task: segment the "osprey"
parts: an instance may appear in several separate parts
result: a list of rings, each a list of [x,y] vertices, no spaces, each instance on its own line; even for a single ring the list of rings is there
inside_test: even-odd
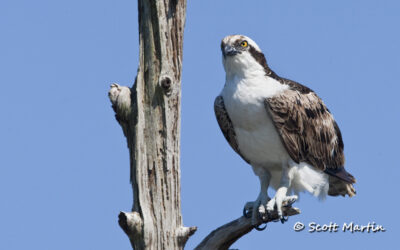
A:
[[[264,55],[254,41],[248,37],[241,35],[232,35],[224,38],[221,44],[226,80],[223,90],[215,100],[214,109],[218,123],[226,139],[235,152],[239,154],[244,161],[251,165],[254,172],[259,178],[261,189],[256,201],[246,203],[244,210],[245,216],[252,211],[252,224],[258,228],[257,216],[264,218],[276,208],[283,224],[286,219],[282,216],[282,203],[292,203],[297,200],[299,192],[307,191],[317,197],[324,198],[327,194],[332,196],[345,195],[352,197],[356,193],[353,185],[355,178],[344,169],[345,160],[343,150],[344,146],[341,133],[338,126],[329,110],[315,92],[303,85],[279,76],[269,68]],[[275,196],[270,198],[267,191],[270,186],[276,190]]]

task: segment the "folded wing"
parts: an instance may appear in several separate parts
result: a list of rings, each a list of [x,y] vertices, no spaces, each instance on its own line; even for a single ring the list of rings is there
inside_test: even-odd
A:
[[[214,103],[214,109],[217,121],[224,136],[228,142],[235,152],[239,154],[247,163],[250,163],[241,153],[239,149],[234,128],[227,112],[225,108],[224,101],[222,96],[217,96]]]
[[[291,87],[278,95],[265,99],[265,106],[272,119],[291,158],[298,163],[301,162],[306,162],[332,176],[334,176],[348,183],[354,183],[355,179],[351,174],[347,173],[344,167],[345,160],[343,151],[344,146],[340,130],[332,115],[323,102],[313,91],[302,85],[286,79],[281,79]]]

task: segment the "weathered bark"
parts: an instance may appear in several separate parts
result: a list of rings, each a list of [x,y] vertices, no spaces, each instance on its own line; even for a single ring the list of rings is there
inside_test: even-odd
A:
[[[120,225],[129,238],[134,249],[183,249],[188,237],[196,231],[195,227],[183,227],[181,212],[180,189],[180,123],[181,79],[183,39],[183,32],[185,20],[186,0],[138,0],[139,18],[139,43],[140,47],[139,68],[135,83],[132,88],[122,87],[117,84],[112,85],[109,94],[118,121],[121,126],[126,137],[130,155],[131,181],[134,192],[132,212],[121,212],[119,216]]]
[[[207,250],[211,249],[220,250],[226,250],[235,242],[240,238],[254,229],[254,227],[251,223],[252,218],[246,218],[243,216],[218,228],[211,232],[194,250]],[[283,212],[285,216],[290,216],[295,215],[300,213],[300,209],[289,206],[287,207],[283,207]],[[266,223],[280,219],[276,210],[264,221],[260,221],[260,223]]]

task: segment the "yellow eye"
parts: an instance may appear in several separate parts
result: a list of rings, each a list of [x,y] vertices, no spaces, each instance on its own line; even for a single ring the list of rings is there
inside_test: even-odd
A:
[[[243,47],[247,47],[248,46],[248,42],[246,41],[242,41],[240,45]]]

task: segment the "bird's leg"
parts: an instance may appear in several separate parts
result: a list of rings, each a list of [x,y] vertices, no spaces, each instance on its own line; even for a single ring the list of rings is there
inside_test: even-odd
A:
[[[258,173],[261,171],[255,171],[256,173],[259,177],[260,183],[260,187],[261,187],[259,195],[256,201],[252,202],[247,202],[244,208],[244,216],[248,217],[249,218],[251,213],[252,223],[255,226],[259,224],[259,220],[260,218],[266,220],[265,216],[267,215],[266,207],[267,203],[270,199],[268,195],[268,188],[270,180],[270,175],[268,171],[262,171],[262,173]]]
[[[266,207],[267,203],[270,199],[268,195],[268,190],[270,179],[271,178],[269,173],[267,171],[264,175],[260,176],[259,175],[260,183],[260,191],[258,199],[260,201],[256,210],[257,214],[253,212],[252,218],[253,226],[255,222],[257,224],[258,216],[262,219],[265,220],[266,212]]]
[[[287,192],[289,187],[290,187],[291,181],[288,175],[288,168],[285,164],[282,169],[282,174],[279,187],[276,192],[275,196],[267,203],[267,213],[270,213],[276,208],[281,221],[283,223],[288,220],[286,219],[288,218],[284,218],[282,211],[282,205],[284,202],[290,205],[296,201],[298,197],[295,195],[291,196],[287,196]]]

